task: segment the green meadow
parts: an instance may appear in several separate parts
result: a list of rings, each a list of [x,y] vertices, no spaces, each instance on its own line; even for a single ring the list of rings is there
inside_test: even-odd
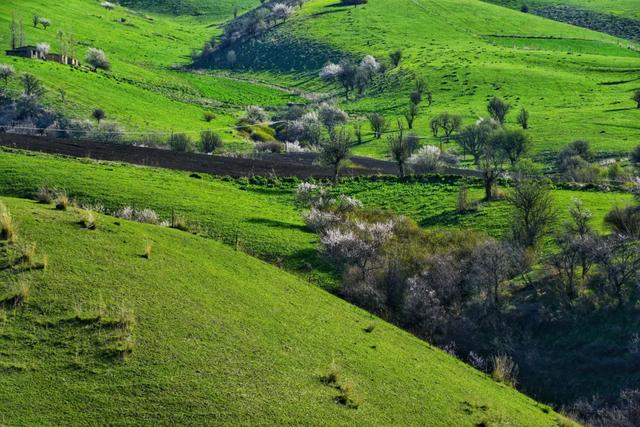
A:
[[[89,119],[94,108],[101,108],[106,111],[108,119],[114,119],[130,132],[198,132],[204,129],[217,129],[227,140],[235,139],[230,129],[246,105],[256,104],[268,107],[280,106],[299,99],[288,92],[261,85],[218,76],[196,74],[180,71],[176,68],[189,64],[191,49],[200,49],[206,40],[220,32],[217,23],[228,17],[229,8],[211,8],[211,14],[177,16],[125,9],[119,6],[110,11],[101,7],[99,2],[90,0],[72,0],[56,5],[40,0],[26,2],[11,0],[0,3],[0,26],[6,29],[0,36],[0,63],[9,63],[19,72],[29,72],[41,79],[47,90],[45,103],[72,117]],[[83,63],[87,48],[96,47],[105,51],[111,63],[111,70],[94,72],[84,68],[76,69],[52,62],[9,57],[4,54],[4,49],[9,48],[9,27],[12,16],[24,22],[27,44],[49,43],[53,52],[59,52],[58,31],[73,35],[78,42],[77,57]],[[52,24],[47,30],[31,25],[33,15],[43,16],[51,20]],[[206,112],[214,112],[215,118],[210,122],[203,120]],[[19,84],[16,80],[12,85],[17,91]],[[244,8],[248,7],[254,2],[244,2]],[[60,93],[64,89],[64,100]]]
[[[191,173],[85,160],[77,160],[41,154],[31,154],[2,150],[0,154],[0,194],[31,199],[42,185],[62,189],[82,203],[100,205],[112,211],[128,206],[155,209],[165,220],[179,214],[204,234],[241,249],[260,258],[300,273],[325,286],[332,286],[331,271],[318,256],[316,251],[317,237],[307,230],[302,219],[303,209],[295,204],[296,180],[234,180],[204,175],[194,178]],[[333,191],[358,198],[369,208],[385,210],[408,216],[424,227],[441,227],[482,231],[497,237],[503,236],[509,231],[510,207],[503,201],[481,204],[477,212],[461,214],[455,210],[461,180],[457,178],[427,178],[405,183],[389,177],[377,179],[346,179]],[[602,231],[604,214],[614,206],[624,206],[632,202],[632,195],[624,193],[584,191],[554,190],[558,213],[558,226],[568,217],[568,210],[573,198],[580,198],[593,213],[593,225]],[[471,199],[480,200],[482,195],[481,183],[470,183]]]
[[[461,114],[468,125],[486,114],[486,102],[495,95],[504,98],[513,108],[506,125],[515,127],[515,113],[523,107],[530,111],[531,125],[529,132],[534,142],[534,154],[556,152],[575,139],[588,139],[601,154],[627,153],[638,141],[640,112],[629,98],[638,85],[640,57],[637,44],[628,41],[475,0],[370,0],[368,4],[356,7],[341,7],[333,0],[311,0],[291,19],[266,35],[261,43],[249,43],[234,48],[245,56],[244,65],[248,73],[278,81],[295,81],[311,90],[338,90],[337,86],[320,84],[317,72],[328,59],[336,60],[349,56],[358,58],[368,53],[384,61],[392,50],[403,49],[403,58],[399,68],[391,70],[372,87],[364,98],[342,104],[357,118],[373,112],[384,113],[393,123],[396,117],[402,117],[415,76],[425,77],[431,85],[434,101],[431,107],[423,105],[414,129],[428,142],[438,143],[431,135],[428,122],[439,112],[446,111]],[[374,140],[357,147],[358,154],[382,157],[387,155],[384,141]],[[286,48],[291,54],[286,56],[276,55],[277,50]]]
[[[562,420],[546,406],[539,404],[418,339],[293,276],[214,241],[175,230],[129,222],[99,215],[95,231],[79,227],[79,213],[71,210],[64,212],[34,202],[3,197],[0,201],[7,206],[18,225],[18,241],[37,243],[36,259],[47,256],[47,269],[34,271],[0,270],[2,301],[0,324],[0,380],[2,420],[9,425],[77,425],[94,423],[159,425],[176,424],[290,424],[319,425],[389,424],[414,425],[469,425],[501,423],[536,426],[556,425]],[[23,291],[28,285],[28,297],[16,305],[8,305],[18,283]],[[322,382],[332,366],[337,376],[336,384]],[[149,258],[142,257],[149,244],[153,249]],[[345,394],[349,398],[347,406],[337,402]],[[126,354],[121,348],[124,333],[127,337]]]

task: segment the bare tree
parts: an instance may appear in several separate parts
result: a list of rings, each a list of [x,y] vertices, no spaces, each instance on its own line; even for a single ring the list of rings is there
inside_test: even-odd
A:
[[[512,245],[492,239],[490,239],[476,247],[468,261],[467,279],[470,283],[481,291],[485,293],[492,302],[494,306],[498,306],[500,302],[500,287],[506,280],[516,276],[525,270],[526,263],[524,255],[521,249]]]
[[[549,182],[540,179],[524,178],[514,179],[514,186],[507,196],[507,200],[513,208],[512,221],[512,231],[513,239],[524,247],[535,248],[552,224],[557,214],[555,210],[550,188]]]
[[[523,107],[518,113],[517,120],[517,124],[521,125],[522,129],[527,130],[529,126],[529,112]]]
[[[481,171],[484,183],[485,195],[485,200],[489,201],[493,199],[493,188],[499,177],[501,177],[504,171],[504,163],[506,159],[504,152],[501,147],[495,144],[495,140],[491,138],[483,146],[481,150],[478,165],[479,170]]]
[[[531,144],[528,135],[521,130],[500,129],[492,135],[493,144],[500,147],[504,152],[509,161],[513,167],[521,157],[528,152]]]
[[[343,129],[331,133],[328,139],[320,144],[320,151],[319,160],[321,165],[333,167],[333,179],[334,183],[337,183],[340,170],[351,154],[351,143],[349,134]]]
[[[487,109],[491,116],[493,118],[501,124],[505,124],[506,116],[510,109],[510,106],[500,98],[494,96],[487,104]]]
[[[393,159],[398,165],[400,179],[405,177],[405,165],[412,153],[407,138],[404,137],[404,130],[402,125],[399,121],[398,126],[398,133],[389,137],[387,141],[390,153]]]
[[[410,102],[408,108],[404,114],[409,129],[413,129],[413,125],[416,118],[418,116],[419,110],[418,104],[414,103],[415,102]]]
[[[490,120],[482,120],[479,123],[467,126],[456,138],[456,140],[463,149],[466,156],[467,152],[473,156],[475,165],[479,165],[481,156],[484,148],[488,143],[495,129],[495,127]]]
[[[387,125],[384,116],[378,113],[374,113],[370,115],[369,114],[368,119],[375,138],[380,139],[385,130]]]

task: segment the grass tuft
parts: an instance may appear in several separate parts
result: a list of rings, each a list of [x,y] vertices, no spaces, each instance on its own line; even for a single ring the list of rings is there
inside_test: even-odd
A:
[[[55,201],[56,209],[62,211],[66,211],[69,207],[71,203],[69,198],[65,191],[60,191],[62,192],[57,193]]]
[[[340,395],[336,398],[336,402],[349,408],[356,409],[361,406],[362,402],[361,398],[357,392],[356,387],[354,382],[350,380],[347,380],[339,387],[340,391]]]
[[[370,333],[373,332],[376,326],[376,324],[372,322],[368,326],[364,328],[364,330],[366,333]]]
[[[323,382],[328,385],[336,385],[339,383],[341,376],[341,372],[339,366],[333,360],[329,367],[326,375],[321,378]]]
[[[11,244],[16,242],[17,238],[17,227],[8,209],[4,204],[0,203],[0,240],[6,241]]]
[[[3,305],[8,307],[15,308],[24,304],[28,302],[30,295],[30,285],[27,281],[21,280],[12,286],[4,296],[1,301]],[[5,314],[5,320],[6,318],[6,312]]]
[[[50,188],[46,186],[41,186],[38,190],[36,194],[36,199],[38,203],[43,204],[51,204],[56,198],[56,194],[55,190]]]
[[[89,210],[84,210],[82,211],[81,212],[81,218],[80,222],[79,222],[82,227],[88,230],[94,230],[97,228],[97,224],[95,215],[93,211]]]
[[[147,259],[151,259],[153,248],[153,244],[151,241],[147,241],[145,244],[144,252],[143,257]]]
[[[513,360],[512,358],[507,355],[497,355],[492,358],[493,369],[491,375],[493,379],[504,384],[514,387],[517,385],[518,366]]]

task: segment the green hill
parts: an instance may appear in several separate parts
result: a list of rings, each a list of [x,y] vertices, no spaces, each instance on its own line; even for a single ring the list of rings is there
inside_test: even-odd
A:
[[[233,46],[244,67],[257,75],[277,81],[299,82],[303,87],[315,90],[339,89],[322,85],[317,73],[326,61],[349,56],[359,58],[368,53],[389,63],[387,56],[392,50],[403,49],[403,59],[399,68],[391,70],[371,88],[365,98],[343,105],[353,113],[362,115],[378,111],[391,118],[400,117],[406,107],[414,76],[426,76],[433,91],[434,104],[429,108],[423,107],[415,127],[422,137],[430,137],[429,121],[437,112],[448,111],[462,114],[467,124],[486,114],[486,102],[495,94],[513,105],[507,124],[515,127],[515,112],[524,106],[531,114],[530,133],[534,139],[536,152],[556,151],[574,139],[587,139],[601,152],[627,151],[637,143],[639,111],[629,97],[639,84],[640,56],[637,44],[602,34],[474,0],[372,0],[358,7],[342,7],[333,0],[311,0],[291,19],[262,36],[260,40]],[[379,156],[387,155],[383,142],[375,141],[358,147],[358,153]],[[285,56],[276,53],[284,50],[290,53]]]
[[[103,8],[97,0],[72,0],[54,4],[41,0],[28,1],[11,0],[0,3],[0,26],[4,29],[0,35],[0,63],[10,64],[19,72],[29,72],[41,79],[47,91],[44,99],[47,104],[71,117],[89,119],[94,108],[103,108],[108,118],[116,120],[130,132],[164,131],[169,132],[183,131],[196,133],[205,128],[219,130],[225,139],[233,139],[233,133],[227,129],[235,124],[235,116],[248,105],[279,106],[299,99],[288,92],[224,77],[181,72],[174,69],[189,63],[191,49],[201,49],[205,41],[221,31],[216,24],[233,15],[229,7],[232,2],[203,2],[212,13],[201,16],[173,16],[150,13],[118,7],[110,11]],[[60,52],[59,30],[74,37],[78,41],[77,55],[82,63],[88,47],[96,47],[104,50],[111,63],[111,71],[92,72],[85,69],[75,69],[56,63],[5,56],[4,50],[10,47],[9,27],[12,16],[24,22],[27,43],[49,42],[52,52]],[[31,25],[33,15],[46,17],[53,24],[47,29]],[[210,124],[204,120],[204,112],[212,112],[217,116]],[[255,1],[237,3],[248,9]],[[18,91],[19,83],[16,79],[11,86]],[[60,95],[60,89],[65,91],[64,102]]]
[[[28,201],[2,198],[18,224],[19,242],[37,242],[36,261],[47,255],[47,269],[26,272],[23,265],[0,271],[4,296],[0,330],[1,412],[7,425],[85,425],[97,422],[112,424],[157,424],[436,425],[555,425],[561,421],[549,408],[495,382],[443,352],[290,275],[218,243],[177,231],[98,216],[96,230],[81,229],[77,211],[63,212]],[[332,363],[340,367],[339,385],[351,384],[357,409],[336,402],[342,391],[321,381]],[[11,289],[18,283],[29,285],[29,299],[14,307]],[[150,241],[154,246],[150,259],[141,256]],[[369,333],[363,330],[373,322],[375,328]]]

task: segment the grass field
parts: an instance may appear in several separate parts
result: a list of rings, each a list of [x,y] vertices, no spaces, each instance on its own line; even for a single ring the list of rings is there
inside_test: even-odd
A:
[[[64,189],[72,196],[86,203],[98,203],[112,211],[127,206],[154,208],[164,219],[171,218],[172,211],[203,229],[204,233],[232,245],[238,244],[242,249],[263,259],[297,272],[324,286],[332,286],[331,271],[317,256],[315,235],[307,231],[301,218],[302,211],[294,202],[295,182],[281,182],[252,183],[248,180],[225,180],[204,175],[200,179],[192,178],[189,173],[84,160],[71,160],[43,154],[23,154],[0,150],[0,194],[31,199],[40,186],[47,185]],[[367,207],[383,209],[406,215],[425,227],[443,227],[484,231],[495,236],[502,236],[509,230],[510,208],[505,202],[483,204],[476,213],[458,214],[455,209],[460,180],[434,180],[430,183],[399,183],[394,177],[377,180],[364,179],[345,180],[335,191],[361,199]],[[614,205],[625,205],[633,200],[630,194],[556,190],[554,194],[560,220],[567,217],[567,211],[573,197],[580,198],[594,214],[593,225],[602,230],[604,214]],[[472,185],[470,192],[472,198],[480,200],[482,192],[480,185]]]
[[[10,63],[19,72],[30,72],[42,79],[47,90],[46,103],[74,117],[88,119],[92,110],[98,107],[105,110],[108,118],[115,119],[129,131],[197,132],[206,128],[218,129],[228,141],[234,137],[226,130],[235,124],[237,116],[247,105],[280,106],[300,99],[285,92],[262,85],[247,83],[218,76],[192,74],[174,70],[171,66],[189,64],[191,50],[201,48],[204,42],[221,31],[216,24],[228,16],[230,2],[223,2],[225,7],[209,7],[214,13],[197,16],[175,16],[145,13],[118,7],[112,11],[104,10],[96,0],[72,0],[56,5],[40,0],[26,2],[10,0],[0,3],[0,27],[8,29],[0,34],[0,63]],[[60,64],[5,56],[4,49],[9,47],[9,25],[12,15],[24,21],[27,43],[48,42],[53,52],[59,51],[58,31],[63,31],[74,36],[79,41],[78,56],[82,62],[88,46],[104,49],[112,64],[111,71],[94,73],[85,69],[74,69]],[[31,26],[32,15],[43,15],[52,21],[52,26],[46,30]],[[210,111],[217,115],[210,124],[204,120],[204,113]],[[59,89],[64,89],[66,101],[61,100]],[[247,1],[241,4],[247,7],[255,2]],[[13,85],[18,88],[17,80]]]
[[[536,153],[555,152],[571,141],[580,138],[590,140],[599,152],[626,152],[637,144],[640,128],[637,124],[640,114],[630,99],[632,92],[640,86],[640,54],[631,42],[475,0],[371,0],[365,5],[357,7],[339,7],[334,0],[311,0],[295,17],[263,37],[262,42],[235,47],[247,71],[275,81],[297,82],[311,90],[329,90],[338,88],[323,86],[319,81],[317,72],[327,60],[352,55],[357,58],[369,53],[387,62],[388,52],[403,48],[404,56],[400,68],[389,71],[384,79],[371,88],[367,97],[343,105],[357,117],[375,111],[382,112],[390,118],[400,117],[407,104],[414,75],[427,77],[433,91],[434,103],[429,109],[424,106],[415,126],[420,135],[432,142],[428,123],[435,114],[444,111],[460,113],[467,124],[486,114],[486,103],[494,94],[507,100],[515,111],[525,106],[531,113],[530,133],[534,141]],[[373,141],[356,148],[359,154],[382,157],[387,155],[383,141]],[[513,111],[508,118],[508,126],[516,126]],[[288,50],[289,56],[277,55],[278,50]]]
[[[20,240],[37,242],[38,256],[48,256],[47,270],[20,272],[0,271],[3,296],[17,280],[30,285],[30,297],[26,303],[9,309],[5,300],[0,323],[0,383],[2,422],[11,425],[84,425],[99,421],[110,424],[167,424],[426,425],[558,425],[560,419],[552,411],[402,331],[286,273],[211,240],[172,230],[98,216],[96,230],[81,229],[77,212],[63,212],[30,201],[2,198],[18,223]],[[340,384],[352,383],[358,409],[349,408],[335,402],[341,391],[321,381],[332,363],[339,365]],[[125,324],[132,350],[123,361],[116,349],[124,330]],[[154,244],[150,259],[141,256],[148,242]],[[370,334],[363,330],[373,322],[376,326]]]

